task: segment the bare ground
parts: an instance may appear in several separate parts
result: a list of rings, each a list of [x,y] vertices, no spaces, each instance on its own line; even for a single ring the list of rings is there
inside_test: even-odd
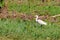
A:
[[[0,9],[0,16],[1,20],[3,18],[9,18],[13,19],[18,18],[25,20],[30,20],[35,19],[35,16],[31,15],[33,14],[28,15],[24,13],[20,13],[15,11],[9,12],[7,7],[5,5],[4,7]],[[46,19],[51,22],[57,22],[58,21],[56,17],[51,16],[48,14],[40,16],[39,15],[39,19],[45,20]]]

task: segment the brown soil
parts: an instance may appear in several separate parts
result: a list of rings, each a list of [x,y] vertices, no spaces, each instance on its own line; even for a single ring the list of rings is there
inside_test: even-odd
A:
[[[33,14],[28,15],[24,13],[19,13],[15,11],[12,11],[10,14],[7,7],[5,5],[4,7],[0,9],[0,16],[1,20],[3,18],[9,18],[13,19],[18,18],[25,20],[31,20],[36,18],[32,15]],[[39,16],[39,19],[44,20],[46,19],[47,20],[51,22],[57,22],[57,21],[56,17],[51,17],[51,16],[47,14],[45,15]]]

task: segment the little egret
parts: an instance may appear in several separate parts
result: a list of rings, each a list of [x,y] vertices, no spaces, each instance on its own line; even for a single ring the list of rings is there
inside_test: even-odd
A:
[[[42,25],[46,25],[48,24],[40,19],[38,19],[38,15],[36,15],[36,22],[37,22]]]

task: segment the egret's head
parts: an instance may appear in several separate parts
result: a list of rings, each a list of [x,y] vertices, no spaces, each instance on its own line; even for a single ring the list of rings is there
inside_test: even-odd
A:
[[[35,15],[36,18],[38,18],[38,15]]]

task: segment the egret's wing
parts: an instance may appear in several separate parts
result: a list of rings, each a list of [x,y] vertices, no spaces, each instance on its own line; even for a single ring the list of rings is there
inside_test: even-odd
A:
[[[47,25],[47,23],[41,20],[37,20],[39,21],[37,22],[41,24],[44,25],[42,24]]]

